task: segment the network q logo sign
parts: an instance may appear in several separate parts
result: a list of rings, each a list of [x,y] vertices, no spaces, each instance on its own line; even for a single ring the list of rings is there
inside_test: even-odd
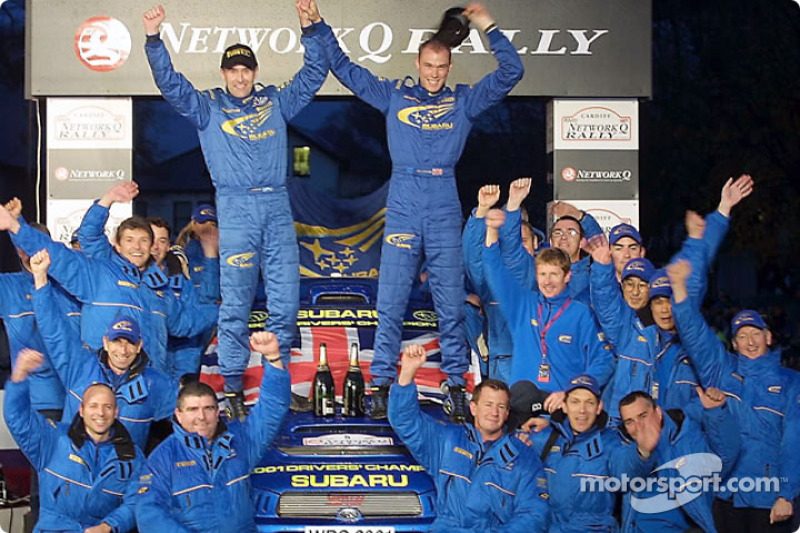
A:
[[[75,36],[75,52],[81,62],[88,68],[95,71],[105,72],[117,69],[128,59],[131,49],[131,36],[125,25],[121,21],[107,16],[91,17],[83,22],[77,30]]]

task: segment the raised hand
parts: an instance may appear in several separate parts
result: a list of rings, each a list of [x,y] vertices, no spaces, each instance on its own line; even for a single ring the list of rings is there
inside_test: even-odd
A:
[[[424,364],[427,360],[427,353],[425,349],[422,345],[409,345],[402,351],[401,368],[398,378],[399,385],[407,385],[412,382],[417,372]]]
[[[721,193],[720,203],[717,210],[725,216],[730,216],[731,209],[739,203],[743,199],[750,195],[753,191],[754,187],[754,182],[751,176],[747,174],[743,174],[735,181],[730,177],[723,187]]]
[[[160,31],[160,25],[165,18],[165,9],[160,5],[147,10],[143,15],[143,23],[146,35],[158,35]]]
[[[487,227],[491,228],[496,230],[504,224],[505,220],[505,212],[500,209],[492,209],[487,212],[485,222]]]
[[[18,353],[10,379],[13,383],[18,383],[26,379],[30,373],[42,365],[44,360],[43,356],[40,352],[28,348],[24,348]]]
[[[276,353],[279,353],[280,348],[278,339],[276,335],[267,331],[256,331],[251,334],[250,339],[251,348],[256,351],[264,355]]]
[[[585,247],[586,251],[591,255],[594,262],[605,265],[611,264],[612,261],[611,252],[607,238],[603,232],[588,239]]]
[[[563,201],[556,201],[551,204],[550,213],[552,215],[557,219],[566,216],[570,216],[580,221],[582,215],[581,211],[571,204]]]
[[[710,409],[718,407],[724,404],[726,400],[724,393],[720,390],[711,386],[705,390],[698,386],[696,389],[701,403],[705,409]]]
[[[670,281],[670,284],[674,289],[676,285],[685,286],[687,280],[692,271],[691,264],[686,259],[678,259],[668,265],[666,269],[667,275]]]
[[[51,263],[51,259],[47,249],[43,249],[33,255],[30,259],[31,272],[35,275],[47,275],[48,269]]]
[[[116,184],[106,191],[98,203],[105,207],[109,207],[114,203],[124,203],[132,201],[139,193],[138,183],[131,181]]]
[[[696,212],[690,210],[685,213],[685,224],[689,237],[695,239],[702,239],[706,226],[706,222],[704,218]]]
[[[494,24],[494,21],[486,8],[481,3],[473,2],[466,6],[462,14],[470,20],[470,22],[484,32]]]
[[[529,194],[532,182],[532,178],[520,178],[511,182],[509,189],[509,198],[507,206],[508,211],[516,211],[524,200]]]
[[[19,218],[22,212],[23,205],[20,199],[15,197],[5,204],[5,207],[9,212],[15,219]]]
[[[486,213],[499,201],[500,195],[500,185],[490,184],[489,185],[485,185],[480,188],[478,194],[478,206],[476,210],[476,217],[481,218],[485,217]]]

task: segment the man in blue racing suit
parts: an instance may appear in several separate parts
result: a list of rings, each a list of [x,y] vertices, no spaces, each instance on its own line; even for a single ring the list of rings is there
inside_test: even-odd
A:
[[[190,382],[180,390],[175,411],[174,432],[151,453],[141,476],[136,511],[138,530],[142,533],[169,531],[173,533],[255,533],[256,529],[249,477],[277,434],[289,406],[290,387],[288,372],[284,369],[276,335],[261,331],[252,334],[251,341],[254,349],[262,354],[264,370],[258,400],[246,421],[232,420],[228,426],[220,420],[216,395],[210,387],[200,382]]]
[[[417,388],[413,382],[416,373],[426,361],[426,351],[421,345],[410,345],[403,351],[401,369],[396,383],[392,386],[388,414],[390,424],[417,460],[433,478],[437,491],[437,518],[431,526],[430,533],[451,532],[461,533],[478,532],[512,533],[521,532],[533,533],[547,531],[549,496],[541,462],[536,452],[514,436],[504,432],[509,413],[509,389],[503,382],[490,379],[482,381],[476,388],[469,406],[475,424],[444,424],[421,412],[417,398]]]
[[[460,84],[453,90],[445,85],[452,65],[449,47],[433,39],[422,44],[415,62],[420,79],[390,80],[379,78],[353,62],[344,54],[329,27],[324,26],[324,43],[331,62],[331,71],[344,86],[385,115],[389,150],[393,163],[381,257],[377,306],[379,321],[375,342],[375,355],[370,368],[375,388],[371,416],[375,419],[385,418],[389,385],[396,375],[396,364],[400,351],[403,321],[411,288],[423,253],[427,261],[435,308],[439,318],[442,370],[447,374],[453,407],[452,420],[463,420],[465,412],[464,375],[469,363],[463,320],[463,294],[464,280],[460,239],[462,215],[455,181],[454,168],[463,150],[472,123],[481,112],[501,101],[523,76],[523,67],[517,51],[499,29],[484,6],[474,3],[467,6],[462,14],[486,34],[499,67],[472,87]]]
[[[258,71],[256,56],[248,46],[237,44],[228,48],[222,56],[221,71],[226,87],[201,92],[173,68],[166,47],[160,38],[159,27],[166,15],[162,6],[147,10],[143,17],[147,40],[145,48],[154,79],[164,98],[196,127],[205,159],[215,187],[220,239],[222,303],[219,316],[219,338],[220,370],[225,379],[225,388],[234,416],[241,418],[246,415],[242,392],[242,376],[250,356],[248,341],[248,317],[255,294],[259,267],[264,278],[269,316],[269,328],[279,337],[284,365],[288,367],[291,342],[294,338],[299,299],[299,255],[285,182],[287,159],[287,123],[309,103],[326,78],[328,63],[320,45],[320,25],[310,23],[305,13],[298,8],[303,33],[304,65],[290,83],[280,87],[254,84]]]

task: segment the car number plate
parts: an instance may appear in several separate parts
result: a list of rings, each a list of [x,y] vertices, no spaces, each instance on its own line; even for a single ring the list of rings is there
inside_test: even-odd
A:
[[[394,526],[342,526],[336,525],[334,526],[306,526],[304,533],[394,533]]]

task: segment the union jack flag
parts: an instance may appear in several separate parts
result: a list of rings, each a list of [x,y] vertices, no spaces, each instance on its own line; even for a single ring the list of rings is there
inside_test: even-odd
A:
[[[374,355],[373,347],[375,328],[317,326],[313,327],[300,327],[292,349],[289,369],[291,377],[292,392],[308,398],[319,362],[320,344],[326,344],[328,360],[335,386],[337,399],[341,401],[343,383],[349,367],[349,351],[352,344],[359,346],[359,361],[366,384],[371,380],[369,367]],[[404,333],[401,349],[410,344],[420,344],[425,347],[428,357],[427,362],[418,372],[415,380],[420,393],[428,398],[441,396],[441,385],[448,378],[440,369],[441,358],[438,335],[435,331],[417,330]],[[217,362],[217,342],[216,337],[207,349],[202,362],[200,380],[210,385],[221,397],[224,383]],[[263,371],[259,352],[251,352],[250,360],[243,377],[246,403],[252,404],[256,402]],[[473,363],[467,375],[468,391],[476,384],[477,368]]]

